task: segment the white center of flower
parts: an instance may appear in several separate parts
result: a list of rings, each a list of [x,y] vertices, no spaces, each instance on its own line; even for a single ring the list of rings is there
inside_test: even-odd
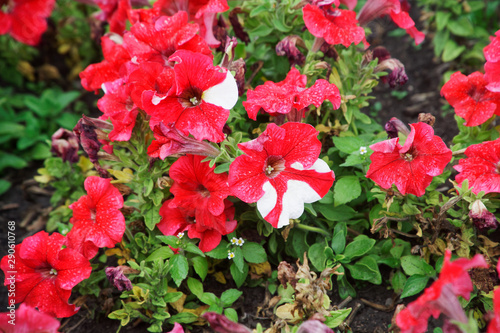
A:
[[[53,268],[52,268],[49,273],[51,275],[57,275],[57,270]]]
[[[270,165],[268,165],[266,169],[266,172],[269,176],[272,172],[273,170],[274,172],[274,168]]]
[[[190,102],[194,105],[198,105],[198,100],[195,96],[191,98],[190,97]]]

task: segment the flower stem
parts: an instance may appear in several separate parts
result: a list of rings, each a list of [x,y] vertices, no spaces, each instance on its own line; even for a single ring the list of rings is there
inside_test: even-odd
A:
[[[294,226],[300,229],[314,232],[319,233],[325,236],[329,237],[332,235],[323,229],[307,225],[301,224],[299,223]]]

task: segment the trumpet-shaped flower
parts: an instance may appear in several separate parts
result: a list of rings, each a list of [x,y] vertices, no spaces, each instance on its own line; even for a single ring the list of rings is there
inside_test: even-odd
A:
[[[341,44],[348,48],[352,43],[357,44],[365,38],[365,33],[363,28],[358,26],[358,22],[356,19],[356,13],[353,11],[334,8],[326,6],[321,7],[308,4],[303,8],[303,18],[306,26],[310,33],[316,37],[324,38],[327,43],[334,45]]]
[[[209,213],[204,216],[203,220],[199,220],[195,219],[196,211],[191,209],[175,208],[171,208],[172,200],[166,200],[160,209],[160,214],[163,218],[157,225],[159,230],[165,235],[177,235],[180,239],[186,230],[189,238],[196,238],[200,239],[199,248],[204,252],[209,252],[218,246],[222,238],[222,235],[227,235],[235,230],[237,223],[234,219],[234,208],[232,203],[228,200],[224,200],[224,211],[220,214],[216,216]]]
[[[225,138],[222,129],[229,116],[229,110],[236,104],[238,97],[238,89],[235,79],[227,69],[213,65],[211,58],[202,54],[181,50],[170,57],[168,61],[174,61],[175,83],[166,96],[158,96],[155,91],[147,90],[142,93],[142,102],[144,109],[151,117],[150,125],[153,127],[159,123],[175,123],[175,127],[184,135],[192,134],[199,141],[206,139],[215,142],[220,142]]]
[[[23,43],[33,46],[37,45],[41,39],[41,35],[47,30],[47,18],[50,16],[56,0],[12,0],[10,1],[4,1],[0,2],[0,35],[8,33],[15,39]]]
[[[97,254],[98,248],[105,247],[114,247],[116,243],[120,242],[125,231],[125,220],[123,215],[119,209],[123,207],[123,198],[118,189],[113,186],[110,179],[106,179],[94,176],[90,176],[85,180],[84,185],[87,195],[83,196],[76,202],[69,206],[73,211],[73,217],[69,220],[74,226],[68,234],[68,246],[80,251],[87,258],[92,258]]]
[[[450,161],[452,157],[452,152],[446,146],[440,137],[434,135],[434,131],[432,127],[424,123],[420,123],[410,124],[411,131],[406,140],[404,146],[399,145],[399,138],[394,138],[374,144],[370,147],[374,152],[371,156],[371,164],[366,176],[383,188],[388,189],[395,183],[400,192],[404,195],[408,193],[418,196],[422,196],[431,182],[433,177],[441,174],[446,166]]]
[[[252,90],[248,90],[247,95],[247,100],[243,104],[248,114],[249,118],[256,120],[258,112],[262,109],[266,112],[272,115],[281,114],[288,114],[293,110],[300,111],[312,104],[318,107],[327,99],[332,103],[335,109],[340,107],[341,100],[338,88],[333,84],[328,83],[328,81],[321,79],[317,80],[313,86],[306,88],[307,80],[306,75],[301,75],[297,68],[292,68],[283,81],[276,83],[268,81]]]
[[[497,140],[485,142],[478,144],[469,146],[465,151],[467,158],[459,160],[459,164],[453,167],[460,173],[456,176],[455,180],[460,184],[467,178],[473,193],[477,194],[482,191],[486,193],[500,193],[500,139]]]
[[[5,285],[15,284],[15,295],[13,299],[16,304],[22,302],[29,306],[36,307],[42,312],[55,317],[68,317],[73,315],[79,310],[73,305],[68,303],[72,288],[81,281],[89,277],[91,272],[90,262],[76,250],[69,248],[64,248],[67,238],[56,232],[49,236],[46,232],[42,231],[28,238],[15,247],[15,268],[12,267],[13,261],[7,256],[3,257],[0,265],[6,276]],[[14,279],[8,279],[11,271],[17,272]]]
[[[257,208],[266,221],[278,228],[289,224],[289,219],[301,217],[304,209],[304,203],[311,203],[321,199],[328,191],[334,182],[334,174],[323,160],[318,159],[322,145],[317,138],[317,132],[311,125],[300,123],[286,123],[280,127],[274,124],[269,124],[267,128],[257,139],[237,145],[246,154],[236,158],[229,168],[229,185],[233,194],[245,202],[250,203],[257,202]]]
[[[485,79],[488,83],[486,87],[489,90],[493,92],[500,92],[500,30],[495,33],[495,37],[491,37],[491,42],[483,50],[486,61],[484,68],[485,72]]]
[[[441,93],[455,110],[456,114],[460,117],[466,120],[465,126],[476,126],[484,123],[495,114],[500,115],[500,93],[495,93],[486,89],[487,84],[482,73],[476,72],[466,76],[459,72],[452,74],[449,81],[441,88]]]
[[[60,321],[53,317],[38,311],[34,308],[23,303],[22,303],[13,315],[11,312],[0,313],[0,331],[4,333],[27,333],[34,332],[57,333],[60,325]],[[10,322],[15,318],[15,326]]]
[[[451,253],[448,249],[445,254],[444,263],[439,278],[428,288],[424,292],[417,300],[411,303],[397,315],[396,322],[402,333],[422,333],[427,331],[428,318],[432,316],[437,319],[442,312],[450,319],[465,323],[467,322],[467,318],[457,297],[461,296],[466,299],[469,299],[473,286],[471,279],[467,271],[472,268],[477,267],[487,268],[488,265],[482,255],[476,255],[472,259],[460,258],[450,263]]]

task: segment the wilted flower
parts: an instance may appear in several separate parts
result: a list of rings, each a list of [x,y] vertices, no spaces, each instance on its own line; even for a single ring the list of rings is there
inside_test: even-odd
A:
[[[130,280],[125,276],[124,272],[132,273],[132,269],[127,266],[119,266],[117,267],[107,267],[105,270],[106,275],[111,284],[116,287],[120,291],[128,290],[126,291],[132,290],[132,284]]]
[[[210,327],[217,333],[251,333],[251,330],[243,325],[239,324],[228,319],[223,315],[213,312],[206,312],[201,316],[204,318],[210,323]]]
[[[301,324],[297,332],[298,333],[334,333],[334,331],[319,320],[307,320]]]
[[[287,36],[279,42],[276,46],[276,54],[279,56],[287,56],[289,62],[292,67],[295,65],[303,66],[305,61],[305,55],[296,47],[299,46],[303,48],[306,48],[304,41],[300,37],[296,35],[290,35],[292,36]]]
[[[498,226],[498,221],[493,213],[489,212],[485,205],[483,204],[481,200],[477,200],[472,203],[470,213],[469,211],[469,216],[476,227],[478,229],[481,231],[486,231],[492,229],[496,229]]]
[[[38,311],[35,308],[22,303],[14,313],[10,312],[0,313],[0,331],[4,333],[31,333],[29,332],[57,333],[60,326],[60,321],[53,317]],[[14,320],[15,325],[8,322]]]
[[[392,117],[384,126],[388,136],[390,139],[397,138],[398,138],[398,133],[402,133],[403,135],[407,136],[410,134],[410,130],[408,128],[402,121],[395,117]]]
[[[79,145],[77,136],[72,132],[63,128],[61,128],[52,135],[52,143],[51,152],[55,153],[58,157],[62,157],[63,161],[68,161],[71,163],[76,163],[79,159],[78,155]]]
[[[216,148],[207,142],[194,139],[184,135],[176,129],[174,123],[166,124],[160,123],[154,127],[154,135],[155,139],[148,148],[148,155],[152,157],[158,157],[163,160],[168,156],[175,154],[189,154],[216,157],[221,152]]]
[[[373,72],[388,72],[388,75],[381,77],[381,81],[389,84],[391,88],[404,85],[408,80],[408,78],[406,74],[404,65],[397,59],[391,57],[390,53],[383,47],[376,47],[373,51],[373,58],[378,59],[378,64]]]

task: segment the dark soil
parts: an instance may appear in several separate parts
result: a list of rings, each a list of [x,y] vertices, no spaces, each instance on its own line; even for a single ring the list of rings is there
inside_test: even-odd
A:
[[[410,37],[389,37],[386,31],[394,29],[394,25],[387,20],[379,20],[372,25],[373,36],[369,40],[372,46],[385,46],[393,57],[399,59],[405,66],[410,81],[406,85],[396,89],[399,93],[408,92],[402,99],[397,98],[389,87],[381,84],[375,90],[376,101],[380,102],[382,107],[377,116],[382,125],[392,117],[397,117],[407,123],[417,122],[418,112],[432,113],[436,118],[435,131],[448,145],[457,131],[452,112],[443,117],[441,107],[443,103],[439,94],[442,75],[448,68],[435,60],[429,37],[420,47],[415,48]],[[44,215],[48,214],[49,198],[47,191],[39,190],[31,180],[40,164],[33,164],[30,169],[10,172],[9,177],[14,183],[12,189],[0,198],[0,254],[3,258],[7,251],[7,221],[16,221],[16,243],[20,243],[25,238],[44,229]],[[358,297],[346,305],[356,310],[350,322],[351,329],[357,333],[387,332],[393,315],[394,304],[393,293],[384,286],[367,285],[359,291]],[[61,332],[115,332],[119,327],[119,322],[105,317],[102,313],[103,299],[88,298],[81,306],[80,312],[70,318],[62,320]],[[240,288],[244,293],[241,301],[235,305],[242,323],[253,328],[260,322],[265,327],[269,327],[272,318],[264,319],[257,312],[258,307],[263,307],[266,299],[265,288]],[[139,322],[130,324],[120,330],[124,332],[147,332],[147,325]],[[218,295],[228,287],[217,283],[210,283],[208,289]],[[7,305],[6,288],[2,287],[0,294],[0,309],[4,309]],[[210,332],[207,328],[193,327],[191,332]],[[334,286],[331,299],[336,299]],[[413,17],[418,17],[418,11],[414,10]],[[75,294],[70,302],[78,301]]]

